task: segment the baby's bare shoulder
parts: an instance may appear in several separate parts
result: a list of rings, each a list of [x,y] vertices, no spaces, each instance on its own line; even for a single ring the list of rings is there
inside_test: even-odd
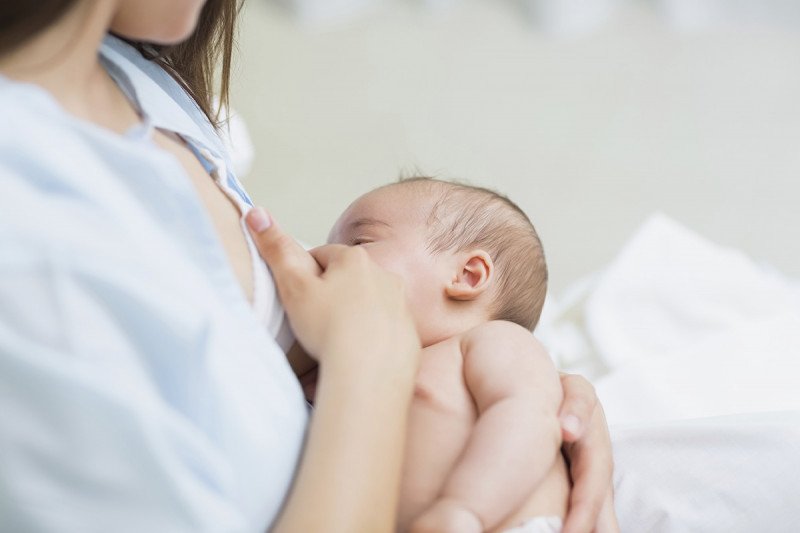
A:
[[[546,350],[530,331],[516,324],[505,321],[493,321],[481,325],[465,333],[462,343],[462,351],[464,359],[464,375],[467,386],[479,406],[484,406],[498,399],[514,396],[528,398],[532,396],[550,398],[560,398],[560,385],[555,367]]]
[[[534,336],[531,331],[513,322],[501,320],[493,320],[479,325],[464,333],[461,338],[462,350],[465,354],[469,352],[483,352],[487,350],[495,354],[505,352],[523,356],[533,354],[550,358],[543,346]]]

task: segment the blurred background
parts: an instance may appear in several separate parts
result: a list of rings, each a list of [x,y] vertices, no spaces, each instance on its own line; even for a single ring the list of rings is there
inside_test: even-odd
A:
[[[555,291],[606,265],[651,212],[662,212],[715,242],[737,248],[795,278],[800,275],[800,1],[783,0],[245,0],[232,104],[249,128],[256,156],[244,180],[256,202],[266,206],[286,229],[310,245],[322,244],[339,213],[357,196],[402,174],[416,173],[461,179],[505,192],[529,214],[543,238]]]

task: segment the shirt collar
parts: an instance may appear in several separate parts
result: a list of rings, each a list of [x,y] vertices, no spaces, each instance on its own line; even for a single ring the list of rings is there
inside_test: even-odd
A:
[[[158,65],[142,56],[139,51],[119,38],[107,35],[100,49],[100,53],[105,60],[114,67],[108,71],[132,101],[138,107],[144,121],[148,121],[155,127],[174,132],[193,141],[227,159],[227,154],[216,131],[197,104],[171,75]]]

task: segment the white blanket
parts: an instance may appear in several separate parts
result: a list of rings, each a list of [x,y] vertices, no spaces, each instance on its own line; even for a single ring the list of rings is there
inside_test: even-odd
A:
[[[764,413],[612,428],[615,460],[615,504],[622,532],[727,533],[794,533],[800,529],[800,412]]]
[[[796,531],[800,525],[800,448],[800,284],[757,264],[738,252],[710,243],[662,215],[651,216],[606,270],[573,286],[560,300],[548,302],[538,334],[563,368],[592,376],[611,426],[615,451],[617,507],[623,531],[673,532]]]

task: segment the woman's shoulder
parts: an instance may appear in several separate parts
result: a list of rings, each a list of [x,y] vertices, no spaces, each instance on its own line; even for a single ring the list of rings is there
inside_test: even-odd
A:
[[[36,84],[12,80],[0,74],[0,108],[3,118],[0,134],[14,134],[14,129],[36,120],[36,116],[43,117],[57,111],[59,106],[56,100],[45,90]]]
[[[27,166],[34,163],[38,166],[46,166],[51,158],[58,159],[72,151],[76,142],[77,135],[70,119],[50,93],[35,84],[19,82],[0,77],[0,114],[3,118],[0,128],[0,172],[7,173],[20,166]]]

